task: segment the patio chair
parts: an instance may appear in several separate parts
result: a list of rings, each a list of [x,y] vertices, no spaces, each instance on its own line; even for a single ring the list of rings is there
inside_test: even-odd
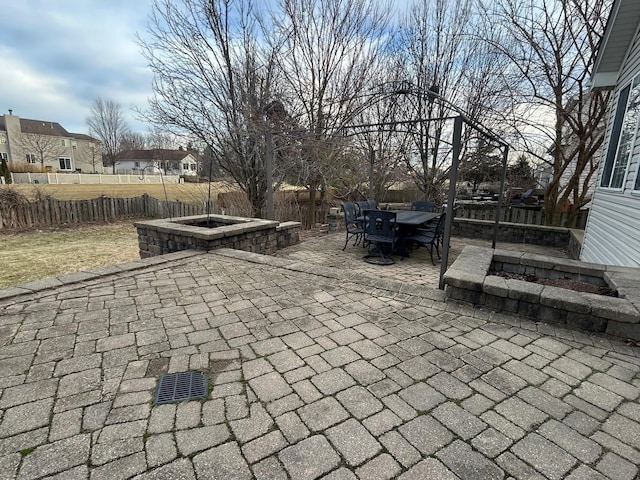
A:
[[[346,237],[344,246],[342,250],[345,250],[350,238],[354,238],[354,246],[358,245],[362,241],[364,233],[363,222],[364,221],[358,220],[358,214],[355,203],[349,202],[342,204],[342,209],[344,213]]]
[[[411,210],[416,211],[432,212],[435,211],[435,207],[436,207],[435,203],[430,201],[413,201],[411,205]]]
[[[434,229],[425,229],[421,228],[416,230],[416,233],[410,235],[405,238],[405,247],[411,248],[413,245],[422,246],[429,249],[432,264],[435,265],[433,254],[434,245],[439,259],[440,258],[439,245],[443,243],[445,220],[446,215],[444,212],[438,219]]]
[[[387,211],[375,210],[365,210],[365,234],[364,238],[369,247],[368,254],[363,257],[366,262],[379,265],[389,265],[396,262],[388,255],[394,251],[398,237],[398,227],[396,223],[396,213]],[[388,252],[385,256],[385,251]]]
[[[368,202],[369,201],[358,201],[356,202],[355,202],[357,210],[358,215],[362,217],[363,215],[364,217],[364,212],[369,209]]]
[[[367,205],[367,210],[376,210],[378,209],[377,202],[374,200],[370,199],[366,201]]]

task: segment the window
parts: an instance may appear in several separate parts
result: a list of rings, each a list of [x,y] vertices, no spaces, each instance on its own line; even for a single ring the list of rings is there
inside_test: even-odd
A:
[[[0,144],[6,144],[7,140],[5,136],[3,135],[1,135],[0,138]]]
[[[33,164],[37,163],[36,157],[35,154],[26,154],[26,159],[27,163],[33,163]]]
[[[8,160],[8,156],[6,152],[0,152],[0,161],[3,160]]]
[[[634,78],[632,83],[624,88],[620,93],[608,148],[600,186],[608,188],[622,188],[635,141],[638,122],[640,115],[640,74]]]
[[[190,167],[192,168],[189,168],[193,171],[197,171],[196,170],[197,165],[195,164],[191,164]]]
[[[189,165],[188,163],[184,163],[183,166],[183,170],[188,171],[189,169]]]
[[[141,167],[140,166],[140,162],[139,161],[135,161],[134,163],[134,167],[137,168]]]
[[[67,143],[68,142],[64,139],[62,139],[61,142],[62,146],[64,147],[68,146]]]
[[[69,158],[59,158],[60,169],[63,170],[70,170],[72,169],[71,164],[71,159]]]

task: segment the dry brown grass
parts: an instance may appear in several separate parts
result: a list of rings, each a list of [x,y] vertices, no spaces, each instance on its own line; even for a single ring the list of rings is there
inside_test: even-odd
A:
[[[0,250],[0,287],[13,286],[32,281],[80,271],[100,266],[111,265],[139,259],[139,254],[136,229],[131,221],[120,223],[34,231],[25,233],[7,234],[0,235],[2,246]]]
[[[62,185],[46,184],[41,185],[23,184],[10,186],[31,199],[44,195],[48,195],[59,200],[78,200],[91,199],[103,196],[118,198],[128,198],[141,196],[146,193],[161,200],[165,200],[165,191],[162,184],[98,184],[94,185],[78,184],[66,184]],[[208,193],[208,183],[185,183],[183,184],[164,184],[168,200],[178,200],[189,203],[200,203],[206,200]],[[218,193],[235,190],[230,184],[223,182],[213,182],[211,188],[212,199],[216,199]]]

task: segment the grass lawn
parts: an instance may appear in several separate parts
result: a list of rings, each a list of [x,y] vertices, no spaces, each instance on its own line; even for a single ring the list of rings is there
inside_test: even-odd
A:
[[[137,233],[132,221],[113,224],[69,227],[12,234],[0,233],[0,239],[3,247],[0,251],[0,287],[13,286],[32,281],[107,265],[112,265],[139,259]]]
[[[163,189],[163,184],[43,184],[39,185],[27,184],[12,185],[7,188],[13,188],[31,198],[35,198],[39,195],[49,195],[58,200],[78,200],[91,199],[103,196],[118,198],[126,198],[137,197],[146,193],[161,200],[165,200],[165,187],[168,200],[178,200],[189,203],[200,203],[206,200],[208,193],[208,183],[185,183],[183,184],[165,184]],[[218,193],[236,190],[232,185],[224,182],[211,182],[211,197],[216,200]]]

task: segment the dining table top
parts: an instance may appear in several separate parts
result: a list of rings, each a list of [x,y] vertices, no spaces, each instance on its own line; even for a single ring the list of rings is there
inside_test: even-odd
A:
[[[396,223],[402,225],[414,226],[418,226],[440,217],[440,213],[434,212],[415,211],[403,210],[393,210],[396,214]]]

